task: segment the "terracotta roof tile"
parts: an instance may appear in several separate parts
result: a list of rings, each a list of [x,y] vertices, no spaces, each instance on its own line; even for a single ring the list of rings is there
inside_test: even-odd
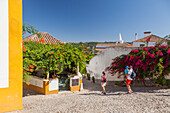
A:
[[[45,43],[57,43],[60,41],[58,40],[51,35],[46,32],[39,32],[41,36],[45,41]],[[23,41],[27,41],[31,40],[34,41],[40,41],[40,39],[37,34],[36,34],[29,36],[23,39]]]
[[[130,44],[126,43],[125,41],[124,43],[116,44],[113,46],[109,46],[112,47],[125,47]]]
[[[125,47],[133,47],[133,44],[130,44]]]
[[[165,39],[155,35],[149,35],[149,36],[147,36],[138,40],[132,41],[135,42],[147,42],[145,41],[149,38],[147,37],[151,36],[151,38],[150,42],[159,42]]]
[[[116,44],[114,43],[98,43],[100,44],[96,44],[96,46],[105,46],[109,47],[110,46],[114,46]]]

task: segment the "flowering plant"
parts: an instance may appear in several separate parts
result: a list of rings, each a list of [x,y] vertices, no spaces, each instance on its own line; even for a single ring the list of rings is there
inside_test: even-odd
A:
[[[163,46],[157,47],[145,47],[142,49],[137,49],[133,50],[127,55],[122,55],[115,58],[109,67],[106,68],[107,72],[108,70],[110,74],[114,75],[115,73],[119,73],[119,77],[123,75],[124,75],[125,66],[130,66],[131,64],[134,68],[134,72],[135,71],[137,75],[137,79],[142,79],[144,84],[144,78],[148,78],[151,80],[155,80],[156,82],[161,84],[164,85],[168,84],[166,78],[165,80],[165,75],[168,75],[170,72],[170,46],[164,45]]]
[[[39,42],[27,41],[29,42],[23,42],[23,53],[24,79],[28,79],[30,74],[31,74],[37,69],[43,69],[44,73],[47,75],[51,72],[53,72],[55,77],[55,74],[58,74],[62,72],[64,68],[68,71],[68,72],[73,73],[77,70],[77,66],[79,66],[80,72],[84,71],[86,66],[86,62],[90,62],[89,61],[94,55],[88,52],[84,52],[84,48],[83,46],[78,48],[76,48],[69,44],[70,43],[63,44],[59,42],[58,44],[45,44],[42,42],[41,41]],[[48,76],[47,77],[48,79]]]
[[[23,26],[23,35],[27,33],[32,34],[37,34],[40,39],[40,41],[34,42],[30,40],[31,41],[24,42],[22,43],[23,53],[23,80],[27,82],[30,77],[30,75],[34,74],[35,70],[39,69],[43,69],[43,70],[47,77],[48,78],[50,72],[52,72],[54,73],[54,77],[56,76],[55,74],[58,74],[62,72],[64,68],[67,69],[68,72],[73,73],[77,70],[77,66],[79,66],[79,70],[80,72],[84,72],[86,65],[94,55],[87,51],[83,51],[87,49],[87,48],[83,46],[77,47],[73,47],[75,46],[71,45],[68,43],[65,44],[60,42],[56,44],[48,44],[50,43],[45,44],[44,38],[42,37],[34,27],[25,23]]]

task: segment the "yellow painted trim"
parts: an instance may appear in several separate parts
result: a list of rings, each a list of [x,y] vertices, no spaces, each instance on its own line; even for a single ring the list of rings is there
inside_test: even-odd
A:
[[[75,87],[70,87],[70,91],[73,91],[71,92],[76,91],[80,91],[80,86],[73,86]]]
[[[45,95],[54,94],[58,94],[58,90],[49,91],[49,81],[43,81],[44,93]]]
[[[70,91],[73,91],[71,92],[76,91],[80,91],[80,87],[82,82],[82,79],[80,79],[79,82],[79,86],[70,87]]]
[[[22,88],[23,90],[22,83],[22,79],[23,73],[22,75],[23,70],[22,55],[22,45],[21,47],[22,41],[22,0],[7,0],[10,2],[8,3],[9,9],[9,88],[0,88],[0,112],[4,112],[9,111],[21,109],[23,108],[22,101]]]
[[[33,85],[32,84],[28,85],[25,83],[23,83],[24,88],[26,88],[37,92],[41,93],[45,95],[54,94],[58,94],[58,90],[49,91],[49,81],[43,81],[43,88]]]

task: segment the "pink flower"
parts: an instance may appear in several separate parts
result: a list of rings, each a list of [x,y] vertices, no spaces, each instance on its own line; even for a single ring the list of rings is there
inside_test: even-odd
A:
[[[126,63],[128,60],[128,54],[125,61]]]
[[[134,52],[135,53],[139,52],[140,51],[136,49]]]
[[[155,51],[156,47],[149,47],[149,49],[154,49]]]
[[[160,48],[166,48],[167,46],[168,45],[164,45],[160,46]]]
[[[134,50],[131,50],[131,52],[134,52]]]
[[[134,50],[132,50],[130,51],[136,53],[140,51],[136,49]]]
[[[141,65],[142,64],[142,60],[139,59],[136,64],[137,65]]]
[[[159,51],[155,53],[161,56],[163,56],[163,53],[159,50]]]
[[[151,59],[152,58],[154,58],[156,57],[152,54],[150,54]]]
[[[146,41],[146,42],[150,41],[151,37],[150,39],[150,36],[149,36]]]
[[[143,50],[148,50],[148,48],[146,47],[144,47]]]
[[[129,62],[130,60],[131,62],[134,58],[134,56],[130,56]]]
[[[150,58],[155,58],[155,55],[152,54],[148,52],[148,54],[147,52],[148,56],[152,57]]]
[[[166,52],[169,54],[170,54],[170,49]]]
[[[144,70],[147,70],[147,65],[145,65],[141,68]]]

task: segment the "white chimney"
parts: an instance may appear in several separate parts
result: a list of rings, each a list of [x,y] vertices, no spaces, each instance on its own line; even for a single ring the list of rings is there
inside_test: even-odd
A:
[[[150,30],[149,32],[144,32],[144,37],[150,36],[151,34]]]
[[[135,40],[137,40],[137,33],[135,33]]]

